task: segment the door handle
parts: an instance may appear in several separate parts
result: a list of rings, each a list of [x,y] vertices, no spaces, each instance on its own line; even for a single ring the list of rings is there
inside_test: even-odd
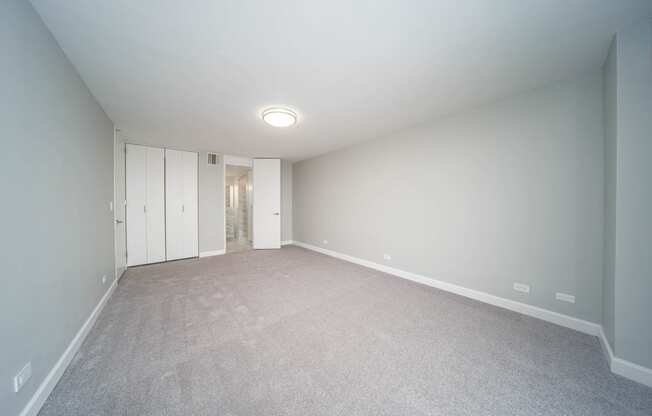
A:
[[[277,212],[276,212],[272,214],[275,216],[279,216],[281,214]]]
[[[116,220],[116,224],[120,224],[124,223],[124,221],[116,219],[115,222]]]

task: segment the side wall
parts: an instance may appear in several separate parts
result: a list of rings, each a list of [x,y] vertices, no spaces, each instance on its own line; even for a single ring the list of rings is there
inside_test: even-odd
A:
[[[605,198],[604,202],[605,216],[604,259],[603,299],[602,322],[604,332],[612,350],[614,350],[615,294],[615,249],[616,227],[616,200],[617,196],[616,179],[617,157],[617,111],[617,92],[616,88],[617,72],[617,45],[614,41],[610,47],[603,69],[604,111],[605,159]]]
[[[604,151],[602,97],[602,73],[593,73],[453,116],[439,119],[431,124],[294,164],[294,239],[338,252],[594,322],[601,322],[603,261]],[[576,295],[575,305],[554,300],[556,291]],[[527,295],[512,290],[514,281],[531,284],[531,293]]]
[[[652,209],[652,21],[648,19],[618,32],[616,37],[617,49],[617,138],[616,195],[615,282],[615,353],[618,357],[652,369],[652,258],[649,251],[652,246],[652,222],[649,217]]]
[[[90,93],[28,1],[5,0],[0,3],[0,49],[3,55],[0,76],[0,135],[4,149],[0,154],[0,186],[4,196],[0,211],[4,221],[0,245],[3,269],[0,297],[0,415],[14,415],[20,412],[73,339],[113,281],[114,273],[113,213],[108,209],[113,197],[113,125]],[[13,392],[12,378],[28,361],[32,364],[32,377],[18,393]],[[104,285],[101,280],[104,275],[108,278]]]

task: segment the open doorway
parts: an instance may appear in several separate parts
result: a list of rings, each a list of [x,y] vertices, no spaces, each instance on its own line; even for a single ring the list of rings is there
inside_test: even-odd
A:
[[[226,165],[225,166],[225,223],[226,253],[248,250],[252,249],[252,240],[253,236],[252,221],[253,204],[252,191],[252,169],[248,166]]]

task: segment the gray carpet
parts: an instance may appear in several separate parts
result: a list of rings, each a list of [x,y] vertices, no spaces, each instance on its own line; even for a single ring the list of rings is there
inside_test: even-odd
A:
[[[273,251],[253,251],[133,268],[127,272],[78,353],[42,409],[40,415],[266,415],[652,415],[652,389],[610,374],[596,338],[292,246]]]

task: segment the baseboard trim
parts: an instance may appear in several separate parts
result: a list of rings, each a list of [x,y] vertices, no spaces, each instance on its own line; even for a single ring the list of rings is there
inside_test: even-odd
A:
[[[614,358],[613,351],[604,331],[603,327],[601,325],[598,336],[603,352],[610,367],[611,368]],[[612,371],[613,373],[613,368]]]
[[[99,315],[109,299],[117,287],[118,279],[116,278],[107,290],[87,319],[59,359],[39,386],[36,391],[27,404],[20,413],[20,416],[36,416],[77,352],[88,334],[94,325]]]
[[[281,241],[281,246],[290,245],[294,244],[294,241],[292,240],[284,240],[286,241]]]
[[[606,358],[612,372],[623,377],[630,379],[652,388],[652,369],[648,368],[620,358],[614,355],[614,353],[602,327],[599,336],[600,342]]]
[[[200,252],[199,256],[200,258],[214,256],[221,255],[225,254],[225,249],[220,249],[222,250],[214,250],[210,251]]]
[[[610,368],[612,372],[623,377],[630,379],[652,388],[652,369],[645,367],[617,357],[613,357]]]
[[[520,302],[503,298],[483,292],[431,278],[351,256],[301,242],[295,240],[295,245],[314,251],[344,260],[429,286],[503,308],[517,312],[553,323],[591,335],[595,336],[599,334],[601,326],[597,324]]]
[[[540,319],[590,335],[598,337],[611,370],[614,373],[645,385],[652,387],[652,370],[622,359],[615,356],[605,335],[602,325],[515,301],[503,298],[483,292],[471,289],[380,264],[298,241],[294,241],[293,244],[323,254],[383,272],[432,287],[456,294],[482,302]]]

